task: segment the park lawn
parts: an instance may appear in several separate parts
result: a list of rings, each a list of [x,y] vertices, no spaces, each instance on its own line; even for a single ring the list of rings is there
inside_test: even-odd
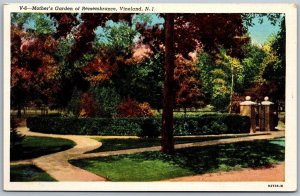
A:
[[[66,150],[76,145],[73,141],[65,139],[57,138],[44,137],[40,137],[26,136],[22,142],[20,148],[15,151],[16,152],[11,152],[11,161],[21,160],[35,158],[40,156],[57,152]]]
[[[92,139],[94,139],[102,143],[102,146],[92,151],[86,153],[112,151],[128,149],[141,148],[147,147],[160,146],[161,144],[161,139],[159,138],[136,138],[116,139],[112,139],[100,138],[92,137]],[[219,137],[205,137],[191,138],[193,137],[187,138],[189,137],[183,138],[174,138],[174,143],[177,144],[190,143],[208,141],[213,140],[224,139],[242,137],[246,137],[244,136],[221,136]]]
[[[114,181],[156,181],[178,177],[224,171],[235,170],[243,168],[252,168],[269,167],[274,164],[284,161],[285,147],[277,144],[269,140],[256,140],[254,141],[241,142],[235,143],[210,146],[185,148],[183,149],[177,149],[175,155],[167,155],[160,152],[151,152],[137,153],[125,155],[111,156],[80,160],[74,160],[70,162],[74,165]]]
[[[15,166],[10,166],[10,181],[13,182],[22,182],[41,181],[57,181],[54,179],[45,172],[42,170],[33,165],[17,165]]]

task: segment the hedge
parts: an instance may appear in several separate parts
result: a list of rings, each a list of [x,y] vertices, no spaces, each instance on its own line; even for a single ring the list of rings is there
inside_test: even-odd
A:
[[[27,119],[27,125],[31,131],[38,132],[60,134],[91,135],[114,135],[127,136],[129,135],[146,136],[154,137],[159,135],[161,131],[161,118],[87,118],[65,117],[59,117],[39,116],[37,117],[31,117]],[[206,115],[189,117],[174,117],[174,135],[202,135],[213,134],[246,133],[250,133],[250,119],[247,117],[234,114],[214,114],[210,115]]]

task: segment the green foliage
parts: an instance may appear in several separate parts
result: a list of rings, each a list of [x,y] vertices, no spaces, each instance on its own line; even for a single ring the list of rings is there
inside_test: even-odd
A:
[[[160,128],[159,130],[160,125],[158,121],[157,121],[152,118],[148,118],[144,120],[143,124],[141,124],[141,128],[142,130],[139,135],[140,137],[157,138],[159,135],[160,137]]]
[[[285,21],[285,17],[283,17],[281,21],[280,31],[278,33],[275,38],[276,38],[271,44],[271,46],[273,50],[277,57],[276,61],[272,64],[268,64],[264,73],[263,77],[273,82],[277,85],[278,89],[275,94],[274,97],[276,100],[281,99],[281,100],[285,99],[285,85],[286,65],[286,32]]]
[[[70,37],[65,37],[67,38],[62,38],[60,39],[57,47],[55,52],[55,56],[57,59],[60,65],[60,69],[61,73],[63,73],[67,71],[66,68],[68,67],[65,65],[67,62],[67,57],[70,53],[72,48],[72,46],[74,42],[74,38]],[[69,74],[64,73],[67,75]],[[70,71],[72,70],[67,70]]]
[[[121,101],[120,95],[117,93],[116,89],[112,86],[98,86],[94,87],[91,87],[90,91],[92,94],[97,104],[97,116],[104,117],[109,117],[116,116],[116,110],[117,106]]]
[[[264,20],[269,20],[272,25],[274,25],[280,20],[281,16],[281,14],[277,13],[245,13],[243,14],[241,14],[243,21],[246,26],[246,27],[251,26],[253,26],[253,20],[256,18],[258,18],[259,23],[263,23]]]
[[[249,88],[251,84],[262,79],[262,75],[263,69],[262,63],[265,57],[266,57],[266,53],[264,52],[263,48],[260,47],[252,44],[249,44],[244,47],[245,58],[242,61],[243,69],[244,83],[243,88]]]
[[[18,156],[19,150],[21,149],[21,145],[24,138],[24,136],[20,134],[17,130],[18,124],[16,120],[17,119],[11,118],[10,127],[10,150],[12,155],[17,156]]]
[[[158,53],[145,59],[141,62],[131,66],[124,66],[120,67],[119,71],[112,76],[112,80],[115,87],[120,94],[121,98],[125,98],[129,97],[133,98],[139,102],[148,102],[152,108],[158,109],[162,107],[162,94],[164,74],[163,65],[163,53]]]
[[[35,35],[44,35],[51,34],[56,32],[56,28],[55,23],[47,14],[41,13],[12,13],[11,18],[12,23],[20,26],[26,31],[34,34]]]
[[[174,118],[174,135],[202,135],[217,134],[240,133],[249,133],[250,125],[250,119],[247,117],[237,115],[223,114],[210,114],[212,115],[207,115],[182,118]]]
[[[183,176],[201,174],[224,171],[235,170],[243,168],[250,168],[269,167],[274,164],[284,161],[284,147],[279,145],[273,144],[272,141],[266,140],[255,140],[255,141],[218,145],[197,147],[178,149],[174,155],[168,155],[158,152],[148,152],[123,155],[71,161],[74,165],[102,176],[104,176],[113,181],[155,181]]]
[[[40,131],[46,133],[67,134],[90,135],[137,135],[141,131],[140,124],[143,121],[139,118],[88,118],[66,117],[45,117],[39,116],[41,117],[33,117],[27,119],[27,126],[33,131]]]
[[[64,117],[46,117],[40,116],[38,117],[32,117],[27,119],[27,125],[32,131],[48,133],[63,134],[94,135],[125,135],[154,136],[158,133],[157,130],[161,130],[161,118],[151,118],[151,122],[150,124],[149,118],[86,118]],[[245,133],[249,133],[250,127],[250,120],[248,117],[231,114],[210,114],[212,115],[207,115],[188,117],[178,117],[174,118],[174,135],[201,135],[214,134]],[[151,125],[151,130],[146,127],[148,123]],[[142,135],[143,126],[144,128],[144,134],[146,129],[147,129],[146,134]]]
[[[110,20],[110,21],[107,22],[105,27],[100,27],[100,26],[95,30],[96,34],[95,43],[97,48],[102,48],[103,52],[110,56],[114,57],[112,58],[116,58],[119,56],[125,56],[130,54],[131,52],[131,47],[134,43],[134,39],[137,35],[137,31],[136,31],[130,26],[125,22],[119,22],[117,23]]]

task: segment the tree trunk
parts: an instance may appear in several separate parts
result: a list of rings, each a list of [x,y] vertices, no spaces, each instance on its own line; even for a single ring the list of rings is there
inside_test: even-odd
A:
[[[173,83],[174,77],[174,57],[175,59],[174,52],[174,14],[166,14],[165,25],[165,74],[163,94],[164,95],[163,104],[162,125],[163,129],[162,134],[162,148],[161,150],[163,153],[172,154],[174,153],[173,130],[173,95],[174,97],[173,91],[174,81]]]
[[[233,95],[234,81],[234,72],[233,74],[234,70],[233,72],[233,67],[231,64],[231,83],[230,96],[229,111],[229,113],[232,113],[233,99]]]
[[[21,107],[22,106],[18,105],[17,113],[17,117],[20,118],[21,118]]]

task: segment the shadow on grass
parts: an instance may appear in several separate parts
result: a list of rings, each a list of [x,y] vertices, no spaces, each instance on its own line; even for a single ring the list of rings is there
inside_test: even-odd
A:
[[[31,165],[18,165],[16,166],[11,166],[10,169],[10,181],[13,182],[21,182],[40,181],[57,181],[54,179],[45,172],[35,166]]]
[[[66,150],[75,146],[74,142],[70,140],[58,138],[42,137],[38,137],[26,136],[25,138],[18,149],[11,150],[10,155],[11,162],[12,161],[21,160],[35,158],[40,156],[57,152]]]
[[[92,138],[102,142],[102,146],[99,148],[92,151],[85,153],[103,152],[108,151],[112,151],[128,149],[141,148],[147,147],[160,146],[161,144],[161,139],[159,138],[136,138],[116,139],[112,139]],[[208,141],[213,140],[224,139],[242,137],[248,137],[246,136],[222,136],[218,137],[208,137],[188,138],[175,138],[174,141],[175,144],[191,143],[198,142]]]
[[[269,167],[273,164],[284,161],[284,146],[274,144],[267,140],[255,140],[257,141],[242,142],[229,144],[178,149],[174,155],[168,155],[157,152],[148,152],[125,155],[114,156],[72,161],[72,164],[108,178],[114,181],[148,181],[159,180],[183,176],[201,174],[222,171],[227,171],[242,168],[252,168]]]

